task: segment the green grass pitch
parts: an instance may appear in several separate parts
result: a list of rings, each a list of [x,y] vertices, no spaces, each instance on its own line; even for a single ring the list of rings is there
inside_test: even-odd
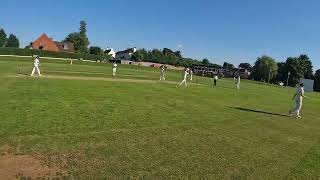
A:
[[[236,91],[232,80],[226,79],[219,80],[217,87],[213,87],[211,79],[196,77],[187,88],[177,86],[181,80],[181,72],[169,70],[166,73],[168,83],[159,83],[160,70],[136,66],[120,65],[116,79],[111,78],[111,64],[82,62],[74,61],[72,66],[69,61],[49,60],[41,60],[41,68],[44,77],[29,77],[33,64],[32,58],[10,58],[0,57],[0,147],[9,146],[13,154],[25,154],[40,157],[48,164],[63,164],[70,177],[85,179],[320,179],[320,93],[306,93],[309,99],[304,101],[301,120],[287,117],[288,110],[294,106],[292,99],[294,88],[284,88],[245,80],[241,81],[241,91]]]

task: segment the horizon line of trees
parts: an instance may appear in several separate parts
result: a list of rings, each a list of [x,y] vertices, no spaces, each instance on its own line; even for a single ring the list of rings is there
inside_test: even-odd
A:
[[[195,59],[187,58],[183,58],[180,51],[173,51],[167,48],[163,49],[152,49],[154,50],[139,49],[133,56],[132,60],[136,61],[155,62],[153,63],[167,64],[175,66],[191,67],[192,64],[212,66],[212,67],[221,68],[232,70],[239,68],[245,69],[252,72],[251,78],[257,81],[261,81],[273,83],[277,83],[282,82],[286,85],[294,86],[302,78],[308,79],[319,80],[320,82],[320,69],[314,72],[312,62],[308,55],[303,54],[297,57],[288,57],[285,62],[277,62],[274,58],[265,55],[258,57],[256,61],[253,66],[249,63],[245,62],[240,64],[236,68],[233,64],[226,62],[222,65],[210,63],[210,61],[206,58],[201,61]]]
[[[168,48],[158,49],[147,50],[143,48],[144,49],[138,49],[133,55],[131,60],[139,62],[151,62],[155,63],[166,64],[175,66],[190,67],[194,64],[201,65],[205,65],[219,68],[223,66],[216,64],[212,63],[206,58],[205,57],[202,61],[195,59],[183,57],[181,51],[174,51]]]
[[[319,80],[320,82],[320,69],[314,72],[312,62],[307,55],[303,54],[298,57],[288,57],[285,62],[277,62],[274,58],[265,55],[258,57],[256,61],[253,66],[249,63],[245,62],[244,63],[240,63],[238,67],[235,67],[232,63],[224,62],[222,66],[218,64],[212,64],[206,57],[201,61],[195,59],[187,58],[183,58],[180,51],[173,51],[167,48],[161,49],[152,49],[154,50],[139,49],[133,56],[132,60],[137,61],[153,62],[154,63],[167,64],[175,66],[191,67],[192,64],[210,66],[218,68],[222,68],[232,70],[237,70],[237,68],[245,69],[251,72],[251,78],[257,81],[261,81],[273,83],[277,83],[282,82],[288,85],[292,86],[296,84],[302,78],[308,79]]]
[[[277,83],[282,82],[286,85],[293,86],[297,83],[303,78],[307,79],[320,80],[320,69],[313,72],[313,67],[312,62],[308,56],[304,54],[297,57],[288,57],[285,62],[278,62],[273,58],[269,56],[265,55],[258,57],[252,69],[252,78],[257,81],[261,81],[273,83]]]

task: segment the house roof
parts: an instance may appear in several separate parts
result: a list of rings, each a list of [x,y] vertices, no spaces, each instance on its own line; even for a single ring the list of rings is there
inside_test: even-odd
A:
[[[134,48],[129,48],[126,50],[117,52],[116,54],[125,53],[134,53]]]
[[[107,51],[106,49],[104,53],[108,54],[109,53],[111,52],[111,49],[107,49]]]
[[[48,37],[46,33],[44,33],[37,39],[43,38],[50,39],[52,39]]]
[[[70,42],[60,42],[54,41],[54,42],[57,46],[59,50],[59,51],[64,52],[74,52],[74,44]]]

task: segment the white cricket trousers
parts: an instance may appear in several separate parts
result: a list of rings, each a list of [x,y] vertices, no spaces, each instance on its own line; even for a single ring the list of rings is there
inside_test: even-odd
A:
[[[185,77],[181,83],[180,82],[180,86],[184,83],[186,87],[187,85],[187,81]]]
[[[160,76],[160,81],[163,80],[165,80],[165,76],[162,72]]]
[[[300,116],[300,112],[302,107],[302,100],[298,100],[300,99],[296,100],[296,105],[294,109],[292,110],[293,114],[295,117]]]
[[[32,77],[37,69],[37,71],[38,75],[41,76],[40,70],[38,66],[34,66],[34,67],[32,71],[31,75]]]
[[[113,72],[112,70],[113,73],[113,76],[116,76],[116,68],[113,68]]]

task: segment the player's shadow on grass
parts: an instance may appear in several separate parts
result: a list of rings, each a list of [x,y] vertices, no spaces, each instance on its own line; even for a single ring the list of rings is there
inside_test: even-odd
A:
[[[228,107],[230,108],[242,111],[251,112],[264,114],[273,115],[277,116],[288,117],[287,115],[280,114],[268,112],[257,110],[250,109],[246,108],[234,107]]]

